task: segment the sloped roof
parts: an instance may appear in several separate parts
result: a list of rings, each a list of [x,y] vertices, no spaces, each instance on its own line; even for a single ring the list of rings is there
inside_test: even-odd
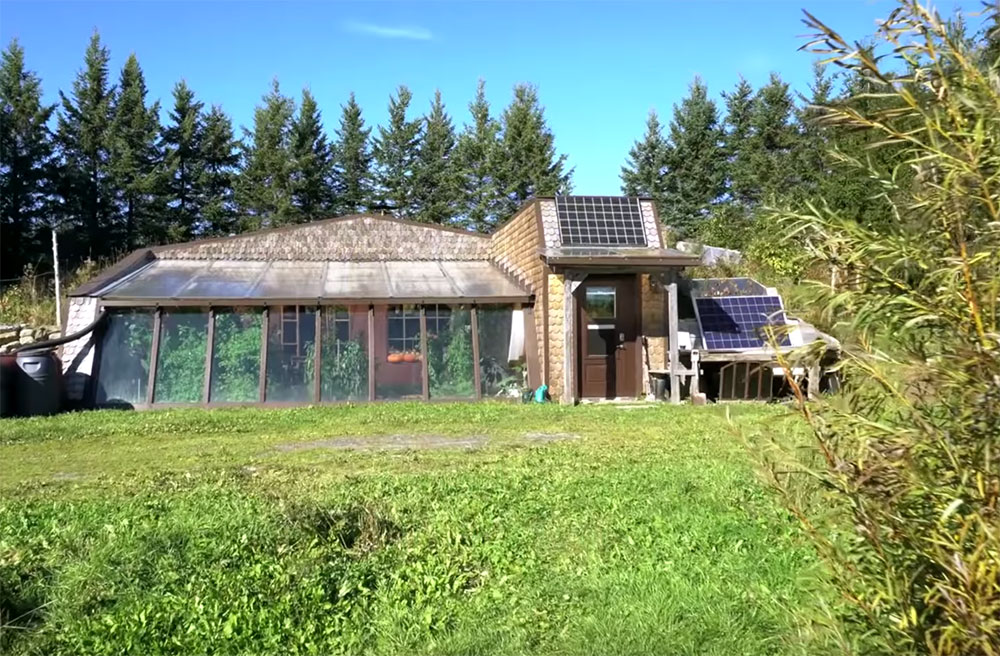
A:
[[[463,230],[423,224],[382,216],[352,215],[339,218],[259,231],[228,237],[201,240],[153,248],[157,258],[176,260],[226,260],[259,261],[289,260],[310,261],[463,261],[488,259],[489,237]]]

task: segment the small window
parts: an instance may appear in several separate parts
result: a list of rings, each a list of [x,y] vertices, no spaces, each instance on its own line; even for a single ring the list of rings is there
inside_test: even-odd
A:
[[[420,323],[419,312],[416,306],[392,306],[388,309],[387,324],[387,345],[389,353],[396,353],[419,352],[421,347],[420,340]]]
[[[588,316],[592,319],[613,319],[616,315],[616,290],[614,286],[594,286],[585,288],[585,310]]]

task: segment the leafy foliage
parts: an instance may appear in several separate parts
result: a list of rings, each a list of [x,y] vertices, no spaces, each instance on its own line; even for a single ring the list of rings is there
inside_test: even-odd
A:
[[[216,312],[211,385],[210,396],[212,401],[227,402],[256,402],[259,397],[260,354],[261,346],[262,318],[260,311],[243,311],[235,310],[228,312]]]
[[[956,34],[954,27],[920,2],[904,0],[877,31],[877,45],[900,56],[905,70],[890,70],[878,51],[850,44],[822,22],[807,14],[807,24],[817,32],[810,49],[825,54],[870,88],[875,104],[832,103],[821,110],[825,126],[862,132],[873,149],[890,149],[913,174],[913,185],[877,157],[853,162],[885,192],[889,222],[878,226],[827,203],[780,215],[793,239],[808,246],[813,255],[844,274],[844,290],[817,285],[815,298],[830,318],[845,322],[843,394],[800,407],[817,439],[810,456],[798,451],[770,464],[773,480],[835,571],[837,584],[851,607],[842,616],[848,627],[857,627],[863,653],[983,656],[1000,653],[1000,319],[998,308],[1000,268],[1000,196],[996,174],[1000,153],[1000,97],[995,72],[980,67],[979,47]],[[837,510],[832,522],[817,509],[799,505],[799,486],[778,471],[806,471],[823,485],[824,507]]]

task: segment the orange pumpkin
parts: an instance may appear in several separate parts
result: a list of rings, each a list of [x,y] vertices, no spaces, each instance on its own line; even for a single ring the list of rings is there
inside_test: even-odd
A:
[[[404,355],[400,353],[391,353],[387,355],[387,361],[390,363],[398,363],[403,361]]]
[[[416,353],[412,352],[408,352],[403,355],[403,361],[411,363],[417,361],[418,357]]]

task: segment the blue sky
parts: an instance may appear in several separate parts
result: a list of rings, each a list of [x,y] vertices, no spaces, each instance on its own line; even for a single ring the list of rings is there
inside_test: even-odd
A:
[[[0,0],[0,38],[5,46],[15,36],[25,48],[28,66],[41,75],[47,97],[54,102],[59,88],[68,91],[92,31],[97,27],[111,52],[114,77],[128,54],[135,51],[145,72],[151,96],[169,107],[172,84],[183,77],[205,103],[220,103],[238,125],[250,125],[254,106],[276,76],[286,94],[296,95],[307,85],[319,101],[329,133],[336,126],[341,104],[353,89],[370,123],[383,121],[388,94],[401,82],[413,89],[415,110],[424,112],[436,87],[459,125],[467,119],[467,107],[480,77],[486,80],[489,98],[497,114],[508,101],[513,83],[536,83],[559,150],[569,155],[576,194],[614,194],[620,191],[619,171],[630,146],[642,134],[648,110],[656,108],[665,122],[695,75],[702,76],[714,96],[732,87],[741,75],[757,86],[773,71],[803,91],[811,78],[811,56],[795,51],[803,42],[803,6],[851,39],[873,33],[876,20],[892,11],[889,0],[815,0],[628,2],[403,2],[77,2]],[[938,3],[943,14],[954,10],[955,3]]]

